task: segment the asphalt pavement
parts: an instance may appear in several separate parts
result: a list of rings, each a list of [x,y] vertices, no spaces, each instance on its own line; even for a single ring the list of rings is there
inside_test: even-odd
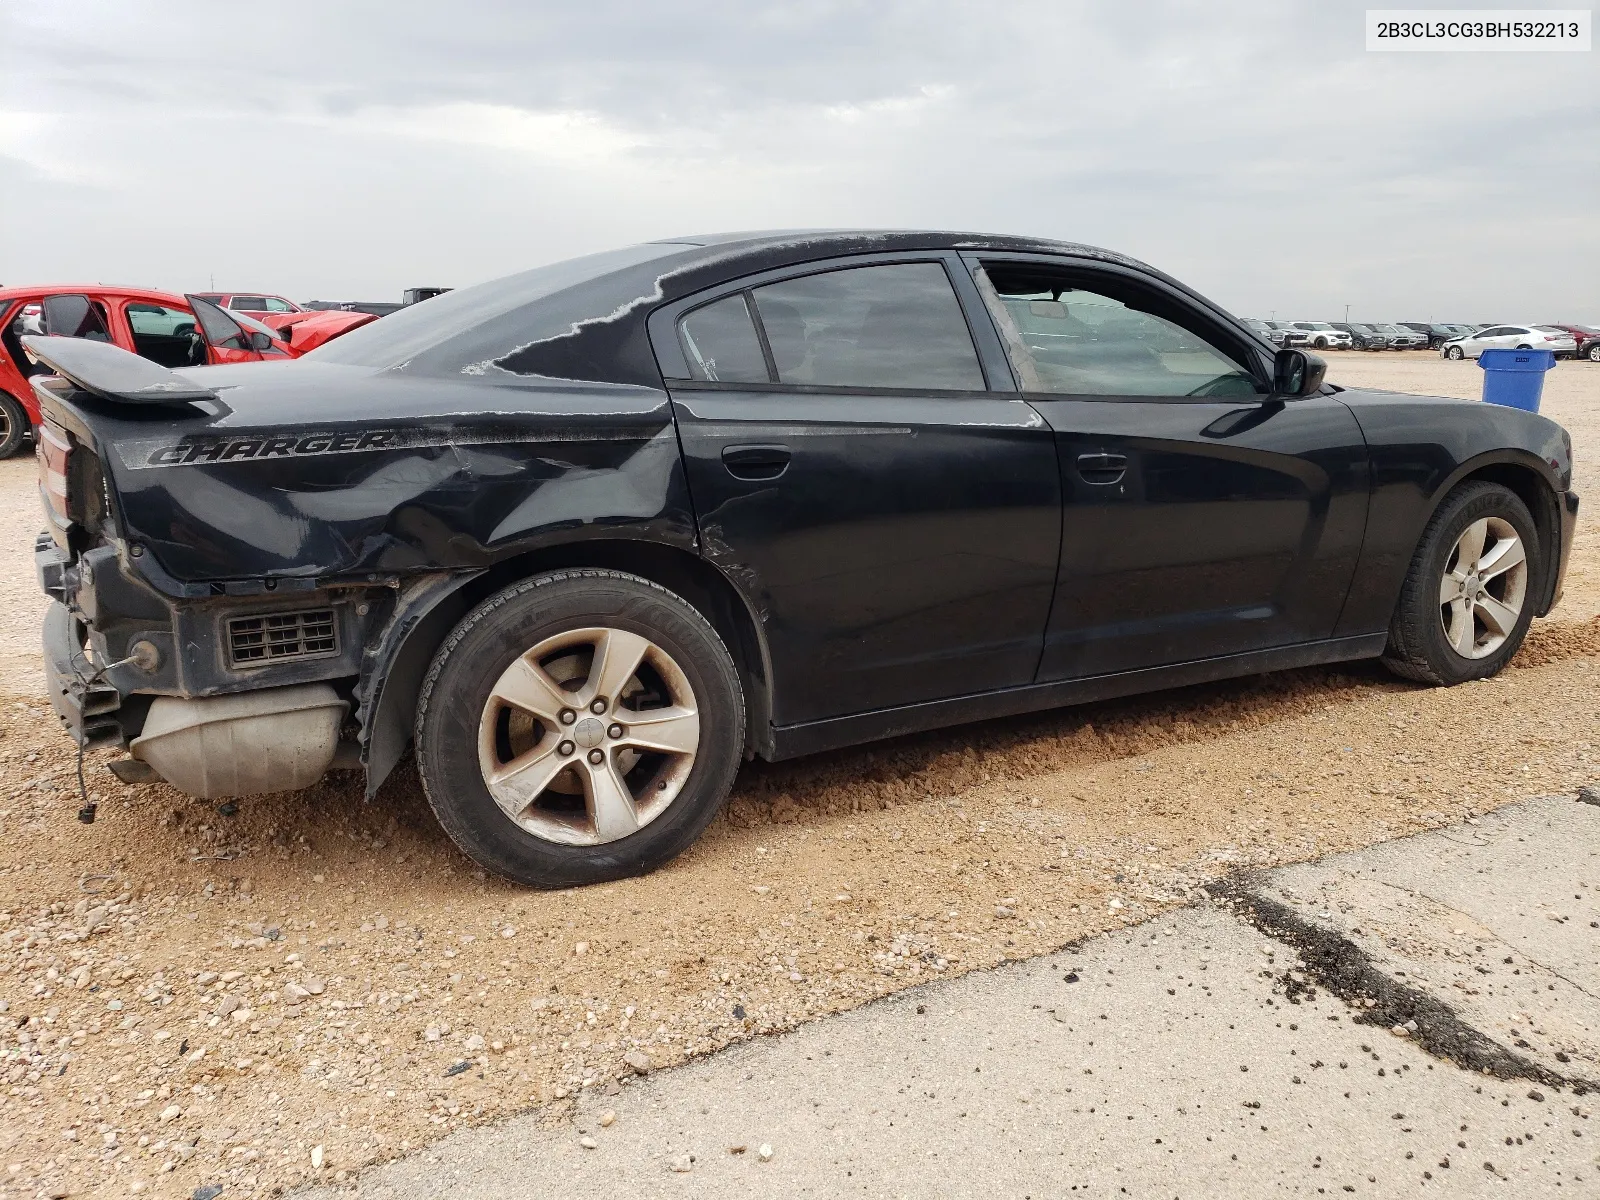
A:
[[[424,1151],[368,1171],[355,1181],[362,1195],[381,1198],[680,1197],[1259,1197],[1273,1195],[1600,1197],[1600,802],[1588,793],[1528,800],[1458,826],[1234,882],[1181,912],[1044,957],[939,983],[632,1082],[610,1095],[585,1093],[568,1114],[539,1113],[452,1135]]]

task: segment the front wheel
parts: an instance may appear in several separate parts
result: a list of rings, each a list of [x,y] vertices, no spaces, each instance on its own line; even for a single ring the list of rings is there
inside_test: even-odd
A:
[[[552,888],[601,882],[652,871],[687,848],[712,820],[732,786],[744,745],[744,700],[738,674],[721,637],[695,608],[655,583],[616,571],[585,569],[540,575],[496,594],[464,618],[440,648],[423,683],[416,724],[417,761],[424,791],[440,823],[464,853],[485,868],[525,885]]]
[[[31,426],[26,411],[18,401],[8,394],[0,392],[0,460],[16,454]]]
[[[1326,338],[1319,337],[1314,339],[1312,344],[1315,349],[1322,350],[1327,349],[1329,344]]]
[[[1393,616],[1383,660],[1388,668],[1405,678],[1447,686],[1496,675],[1519,648],[1531,622],[1537,585],[1542,577],[1536,527],[1523,501],[1503,485],[1475,482],[1459,486],[1442,503],[1420,540]]]
[[[1451,346],[1446,349],[1445,354],[1448,359],[1455,360],[1460,360],[1464,358],[1464,351],[1462,347],[1458,346]]]

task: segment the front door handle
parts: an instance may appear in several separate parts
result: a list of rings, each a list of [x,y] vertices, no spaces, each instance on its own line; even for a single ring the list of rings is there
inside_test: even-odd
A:
[[[1102,453],[1082,453],[1076,460],[1079,474],[1088,484],[1105,485],[1117,483],[1124,477],[1129,462],[1124,454]]]
[[[753,481],[763,481],[776,479],[783,475],[790,463],[791,453],[786,446],[767,444],[742,444],[726,446],[720,454],[727,471],[737,478]]]

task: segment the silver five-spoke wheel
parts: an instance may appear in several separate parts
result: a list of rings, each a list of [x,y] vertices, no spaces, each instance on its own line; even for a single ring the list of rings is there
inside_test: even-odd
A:
[[[1507,520],[1492,516],[1475,520],[1463,530],[1453,549],[1440,582],[1439,611],[1447,642],[1457,654],[1469,659],[1483,659],[1498,650],[1515,627],[1526,599],[1528,580],[1527,552],[1518,533]]]
[[[541,640],[509,665],[492,688],[479,722],[478,757],[486,788],[500,809],[522,829],[546,840],[567,845],[597,845],[627,837],[660,816],[676,799],[691,771],[701,739],[701,722],[693,690],[683,670],[663,648],[646,638],[618,628],[588,627],[569,631]]]

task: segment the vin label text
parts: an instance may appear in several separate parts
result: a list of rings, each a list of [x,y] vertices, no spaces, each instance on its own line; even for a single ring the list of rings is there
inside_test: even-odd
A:
[[[1491,10],[1487,9],[1435,10],[1367,10],[1365,16],[1366,47],[1369,51],[1416,52],[1483,51],[1500,52],[1587,52],[1591,50],[1591,10]]]

